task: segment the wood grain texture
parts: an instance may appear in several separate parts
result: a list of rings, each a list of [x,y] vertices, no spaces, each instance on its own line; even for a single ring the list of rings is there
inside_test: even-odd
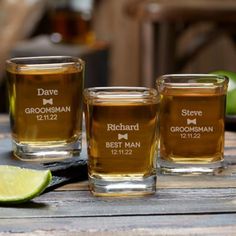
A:
[[[216,176],[170,176],[157,174],[157,194],[144,197],[106,198],[93,197],[88,190],[88,182],[84,181],[64,186],[56,190],[42,195],[36,198],[31,202],[15,206],[0,206],[0,235],[6,236],[11,235],[25,235],[23,236],[35,235],[39,236],[48,235],[56,236],[65,235],[71,236],[78,235],[85,235],[105,236],[112,235],[117,236],[126,235],[130,236],[159,235],[204,235],[208,236],[225,235],[234,235],[236,231],[236,133],[232,132],[226,132],[225,153],[225,160],[228,165],[226,169]],[[0,130],[5,130],[2,134],[2,138],[6,139],[9,134],[9,128],[7,128],[8,120],[0,116]]]
[[[12,225],[12,221],[5,219],[1,220],[0,225],[2,231],[14,233],[20,233],[24,232],[26,236],[34,232],[34,235],[53,235],[123,235],[189,235],[194,232],[198,235],[227,235],[226,232],[231,234],[232,236],[236,229],[236,214],[207,215],[190,215],[186,216],[182,215],[162,216],[150,216],[145,218],[140,216],[126,217],[91,217],[77,218],[73,217],[65,218],[58,218],[54,219],[50,218],[36,219],[14,219],[14,225]]]
[[[155,195],[147,197],[117,198],[95,198],[87,191],[60,191],[47,193],[35,199],[33,202],[15,207],[0,208],[0,219],[40,218],[48,217],[52,218],[61,217],[65,218],[70,217],[91,217],[100,216],[104,217],[113,216],[133,216],[164,215],[196,214],[221,213],[236,213],[236,188],[222,188],[200,189],[185,189],[171,188],[169,189],[159,189]]]

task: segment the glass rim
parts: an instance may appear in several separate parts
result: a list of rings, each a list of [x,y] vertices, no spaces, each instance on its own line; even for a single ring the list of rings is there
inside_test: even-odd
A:
[[[161,76],[157,78],[156,83],[157,86],[161,86],[173,88],[201,88],[202,88],[223,87],[228,84],[229,78],[226,76],[214,74],[167,74]],[[212,81],[209,80],[212,79]]]
[[[83,95],[86,100],[109,100],[113,101],[126,100],[137,100],[154,99],[158,97],[158,93],[156,89],[152,88],[145,87],[141,87],[121,86],[109,86],[107,87],[92,87],[84,89]]]
[[[51,69],[53,70],[65,67],[71,66],[75,66],[82,68],[85,66],[85,62],[81,59],[77,57],[71,56],[36,56],[32,57],[14,57],[6,60],[6,70],[9,71],[19,72],[20,71],[39,70],[43,70],[47,69],[47,70]]]

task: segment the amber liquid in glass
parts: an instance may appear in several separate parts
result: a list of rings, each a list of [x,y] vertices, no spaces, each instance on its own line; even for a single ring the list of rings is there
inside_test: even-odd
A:
[[[53,144],[64,144],[72,142],[78,139],[81,135],[82,127],[81,128],[82,99],[82,91],[83,87],[82,72],[78,73],[74,68],[63,72],[53,70],[53,72],[47,71],[27,71],[27,73],[22,74],[8,73],[8,82],[10,109],[10,116],[12,131],[12,135],[15,142],[24,144],[49,146]]]
[[[160,120],[161,124],[160,131],[160,153],[161,159],[167,161],[175,163],[188,164],[192,163],[197,164],[207,164],[221,161],[223,159],[224,143],[224,128],[225,102],[226,98],[224,94],[204,93],[204,94],[200,91],[196,91],[192,94],[185,91],[179,92],[170,90],[162,95],[161,112]]]
[[[157,149],[157,113],[159,104],[131,103],[110,103],[103,102],[95,104],[87,104],[86,109],[88,109],[86,113],[87,125],[88,152],[89,158],[89,173],[90,177],[112,179],[118,178],[143,177],[155,174],[155,161]]]

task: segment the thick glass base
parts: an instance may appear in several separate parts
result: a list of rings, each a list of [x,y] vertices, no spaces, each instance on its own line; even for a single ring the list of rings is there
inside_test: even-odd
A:
[[[78,155],[80,154],[81,150],[81,142],[83,142],[79,139],[71,143],[59,142],[36,143],[18,143],[14,141],[13,142],[13,151],[15,156],[21,160],[26,161],[50,162],[58,161],[73,157],[73,156]]]
[[[143,195],[154,194],[156,190],[156,175],[151,175],[153,176],[145,177],[134,177],[114,178],[110,177],[96,178],[89,176],[89,184],[90,190],[94,196],[134,196]]]
[[[212,175],[219,174],[225,167],[225,165],[223,161],[216,162],[209,164],[208,163],[204,164],[183,164],[170,162],[159,159],[158,162],[158,169],[159,173],[163,174],[178,175],[209,175],[207,174]]]

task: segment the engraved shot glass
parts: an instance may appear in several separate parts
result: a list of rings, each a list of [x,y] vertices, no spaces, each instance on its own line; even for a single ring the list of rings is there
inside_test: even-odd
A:
[[[213,174],[219,172],[224,166],[224,125],[226,97],[228,82],[228,78],[216,75],[202,74],[179,74],[175,75],[164,75],[157,79],[157,88],[161,95],[160,124],[160,157],[158,160],[158,164],[161,173],[180,174]]]
[[[158,125],[159,103],[159,97],[156,90],[147,88],[137,87],[109,87],[105,88],[101,87],[85,89],[84,94],[87,142],[88,160],[89,186],[92,193],[96,196],[143,195],[154,193],[156,189],[156,163],[158,139]]]
[[[34,161],[53,161],[68,158],[80,153],[81,147],[82,121],[82,99],[84,68],[84,62],[76,57],[62,56],[35,57],[15,58],[7,60],[6,65],[10,111],[10,119],[14,154],[22,160]]]

